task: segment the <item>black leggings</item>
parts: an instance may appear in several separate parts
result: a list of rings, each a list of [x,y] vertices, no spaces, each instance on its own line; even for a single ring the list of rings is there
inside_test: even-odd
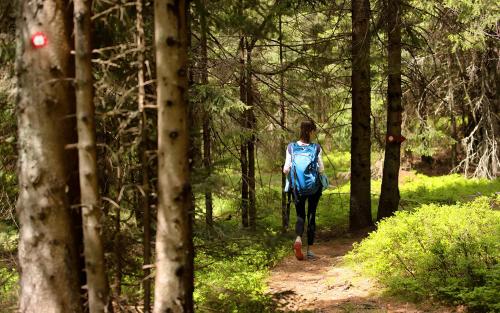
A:
[[[307,196],[299,196],[295,203],[297,218],[295,230],[297,236],[302,236],[304,231],[304,227],[306,216],[305,209],[306,199],[308,202],[308,211],[307,217],[308,221],[307,230],[307,237],[308,245],[313,245],[314,241],[316,224],[315,223],[315,219],[316,211],[320,198],[322,194],[322,188],[320,188],[315,194]]]

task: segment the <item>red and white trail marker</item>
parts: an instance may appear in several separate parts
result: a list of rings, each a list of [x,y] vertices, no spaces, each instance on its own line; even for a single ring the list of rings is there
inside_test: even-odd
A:
[[[41,32],[37,32],[33,34],[31,38],[31,42],[34,48],[41,48],[47,45],[48,41],[48,40],[45,34]]]
[[[405,137],[401,135],[399,136],[391,135],[387,135],[386,138],[389,143],[403,143],[406,139]]]

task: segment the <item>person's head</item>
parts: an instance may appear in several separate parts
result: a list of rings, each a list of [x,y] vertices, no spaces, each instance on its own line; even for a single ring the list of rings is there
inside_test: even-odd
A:
[[[300,139],[302,142],[309,143],[314,137],[316,131],[316,127],[315,123],[311,120],[306,120],[301,123],[300,128]]]

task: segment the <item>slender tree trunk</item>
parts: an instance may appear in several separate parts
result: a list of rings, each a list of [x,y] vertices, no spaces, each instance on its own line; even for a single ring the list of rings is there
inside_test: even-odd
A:
[[[399,186],[399,176],[401,145],[400,139],[401,135],[402,112],[403,110],[401,99],[401,17],[401,0],[388,0],[386,9],[388,42],[388,60],[387,115],[387,132],[381,194],[379,201],[377,220],[390,216],[397,211],[400,199]]]
[[[208,67],[207,44],[207,23],[206,0],[200,0],[200,23],[201,30],[200,37],[201,59],[201,84],[206,85],[208,84]],[[211,149],[211,117],[209,111],[205,106],[203,122],[203,158],[204,168],[209,178],[212,172]],[[206,224],[211,227],[213,223],[213,203],[211,190],[207,190],[205,196]]]
[[[110,307],[109,289],[105,266],[104,251],[100,232],[102,228],[101,221],[101,205],[98,185],[96,153],[94,108],[93,95],[93,83],[91,57],[92,52],[91,43],[91,0],[74,0],[75,71],[76,83],[76,97],[80,184],[84,243],[85,269],[87,278],[88,304],[90,313],[107,312]]]
[[[143,307],[144,313],[151,313],[151,280],[149,277],[151,273],[150,267],[151,263],[151,213],[149,201],[150,188],[149,187],[149,162],[147,152],[147,115],[144,108],[145,102],[144,70],[145,54],[145,39],[143,15],[143,0],[136,0],[136,10],[137,46],[138,52],[137,56],[138,70],[138,108],[140,116],[140,140],[138,152],[141,164],[141,171],[142,181],[141,186],[142,190],[140,204],[142,210],[143,232],[143,263],[144,267],[143,276],[143,291],[144,289]]]
[[[190,168],[195,168],[197,169],[203,166],[202,161],[203,161],[202,150],[202,136],[200,136],[200,124],[202,129],[202,123],[200,123],[200,119],[202,118],[197,109],[199,105],[192,102],[193,101],[188,101],[189,105],[188,106],[189,121],[191,121],[190,132],[189,156],[190,162]],[[188,49],[189,55],[194,56],[189,60],[188,69],[188,83],[189,89],[201,80],[199,70],[199,57],[193,57],[201,55],[200,45],[192,46],[192,28],[193,20],[191,17],[191,13],[190,4],[186,6],[186,16],[188,32]],[[192,193],[193,204],[194,206],[195,197]],[[198,1],[196,5],[200,5]]]
[[[280,13],[279,18],[279,46],[280,74],[280,122],[283,132],[286,128],[286,108],[284,94],[284,82],[283,59],[283,43],[282,20],[282,16]],[[281,188],[282,192],[281,202],[282,214],[282,231],[286,233],[289,223],[289,211],[287,207],[287,195],[284,190],[286,183],[286,175],[281,171],[282,180],[282,184]],[[286,151],[286,142],[282,136],[281,145],[281,151]],[[286,157],[286,152],[282,152],[284,160]]]
[[[256,138],[255,134],[256,128],[256,120],[254,112],[253,102],[252,69],[252,59],[251,59],[253,47],[249,46],[247,42],[247,53],[246,76],[246,94],[247,92],[246,101],[247,99],[246,105],[250,107],[247,112],[247,126],[250,133],[250,137],[247,142],[248,160],[248,179],[249,201],[248,211],[250,228],[255,231],[256,227],[256,188],[255,165],[255,148]]]
[[[194,301],[193,297],[194,289],[194,259],[195,255],[194,248],[194,244],[192,238],[194,224],[195,208],[195,198],[193,190],[190,184],[187,203],[188,210],[187,217],[187,226],[186,230],[189,235],[190,240],[187,241],[186,249],[187,251],[185,266],[187,273],[191,273],[185,278],[185,291],[188,296],[184,306],[191,309],[187,312],[194,312]],[[188,163],[188,172],[191,173],[194,163],[192,159],[196,157],[192,154],[196,151],[194,141],[195,137],[192,135],[196,133],[198,128],[193,118],[194,114],[192,103],[189,98],[185,98],[185,104],[187,107],[188,127],[187,125],[188,135],[188,147],[187,151]],[[192,33],[191,0],[186,0],[185,6],[186,32],[187,47],[186,49],[188,57],[192,47],[191,37]],[[192,59],[188,58],[185,66],[188,72],[187,77],[188,91],[192,88],[194,82],[192,72]]]
[[[350,203],[350,230],[357,230],[372,225],[370,188],[371,184],[370,157],[371,148],[370,129],[370,39],[369,30],[370,8],[369,0],[352,0],[352,75],[351,79],[352,89],[352,127],[351,150],[351,180]]]
[[[115,225],[113,245],[114,262],[116,274],[114,278],[114,284],[113,282],[114,291],[114,295],[117,300],[121,298],[121,289],[123,268],[122,255],[122,251],[121,226],[121,207],[116,207]],[[120,171],[117,178],[118,183],[117,185],[117,189],[119,192],[122,188],[124,179],[123,175]],[[121,312],[121,308],[119,306],[117,312]],[[120,196],[117,202],[120,203]]]
[[[35,2],[20,0],[17,36],[17,58],[16,62],[19,161],[18,165],[19,181],[19,196],[17,204],[17,213],[20,224],[19,245],[20,285],[19,312],[30,313],[77,313],[81,313],[80,288],[78,282],[77,259],[74,239],[72,234],[69,201],[66,189],[69,184],[71,155],[65,147],[75,136],[75,118],[67,118],[75,113],[71,93],[71,46],[70,42],[71,30],[70,17],[72,12],[67,1],[59,0],[47,0]],[[42,37],[37,37],[38,48],[31,40],[33,35],[42,31],[47,41],[45,45]]]
[[[188,83],[187,78],[187,30],[185,6],[187,2],[180,0],[155,0],[155,34],[157,81],[158,131],[158,207],[156,249],[156,272],[154,306],[154,313],[175,312],[193,312],[192,299],[192,288],[193,274],[191,265],[192,251],[192,244],[190,220],[191,199],[190,194],[188,150],[189,138],[187,96]]]
[[[488,76],[489,83],[486,84],[487,87],[486,94],[489,99],[487,105],[489,106],[486,111],[488,116],[491,132],[490,136],[492,140],[497,142],[496,146],[489,148],[492,150],[490,159],[491,175],[493,179],[500,176],[500,148],[498,144],[500,141],[500,61],[498,58],[500,51],[500,47],[494,37],[495,32],[491,31],[490,36],[486,43],[487,49],[487,54],[486,69]],[[497,21],[496,31],[497,30],[496,34],[498,34],[498,28],[500,25]]]
[[[242,225],[245,227],[249,227],[248,214],[249,197],[248,176],[248,149],[247,140],[244,138],[242,138],[242,142],[240,148],[240,160],[242,176],[241,192],[242,204]],[[245,60],[245,56],[244,37],[240,37],[239,48],[240,77],[239,80],[240,99],[243,103],[247,103],[246,81]],[[248,115],[246,111],[242,113],[242,128],[246,129],[248,124]]]
[[[455,105],[454,100],[454,82],[452,78],[452,60],[453,60],[451,52],[448,57],[448,105],[449,109],[450,119],[452,130],[452,138],[456,141],[452,144],[451,151],[451,164],[452,168],[455,168],[457,164],[457,144],[458,138],[456,121],[454,109]]]

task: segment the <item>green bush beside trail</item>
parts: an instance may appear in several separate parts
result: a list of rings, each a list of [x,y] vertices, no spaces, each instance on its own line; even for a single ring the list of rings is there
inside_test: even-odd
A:
[[[410,296],[417,299],[428,298],[438,298],[455,304],[464,303],[473,311],[482,312],[500,312],[500,195],[495,198],[481,197],[471,202],[440,206],[435,204],[423,205],[412,211],[398,211],[394,217],[385,219],[378,224],[378,230],[372,233],[352,250],[347,259],[353,263],[358,263],[362,271],[378,279],[378,281],[387,287],[389,292]]]

